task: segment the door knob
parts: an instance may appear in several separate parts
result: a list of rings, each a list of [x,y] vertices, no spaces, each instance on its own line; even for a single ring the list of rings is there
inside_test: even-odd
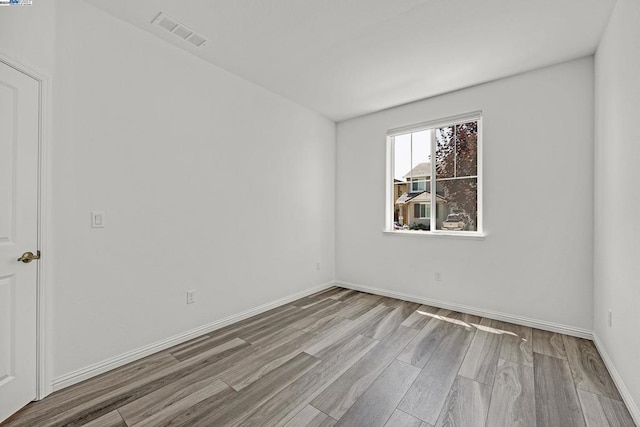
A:
[[[37,251],[37,254],[34,255],[32,252],[27,252],[23,253],[21,257],[16,260],[25,263],[29,263],[34,260],[37,260],[41,258],[40,253],[40,251]]]

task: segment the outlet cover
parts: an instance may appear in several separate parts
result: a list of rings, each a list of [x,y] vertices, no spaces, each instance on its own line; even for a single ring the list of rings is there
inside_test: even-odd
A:
[[[105,226],[105,213],[101,211],[92,211],[91,214],[91,227],[94,228],[104,228]]]
[[[191,291],[187,291],[187,304],[190,304],[195,303],[195,290],[189,290]]]

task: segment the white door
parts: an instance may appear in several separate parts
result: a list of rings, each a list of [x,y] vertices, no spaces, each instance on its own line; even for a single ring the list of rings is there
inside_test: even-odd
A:
[[[17,261],[25,252],[38,253],[38,221],[39,99],[39,82],[0,61],[0,422],[25,405],[36,397],[36,308],[37,260],[28,263]]]

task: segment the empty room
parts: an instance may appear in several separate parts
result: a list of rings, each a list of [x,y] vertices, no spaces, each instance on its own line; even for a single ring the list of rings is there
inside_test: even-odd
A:
[[[177,426],[595,427],[640,426],[640,263],[638,259],[640,134],[629,124],[640,117],[640,0],[0,0],[0,427],[88,426],[92,427]]]

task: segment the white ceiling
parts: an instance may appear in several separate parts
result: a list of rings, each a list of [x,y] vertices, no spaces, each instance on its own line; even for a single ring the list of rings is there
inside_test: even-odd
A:
[[[181,0],[85,0],[90,3],[122,19],[231,72],[337,121],[384,109],[593,53],[616,0]],[[209,39],[204,46],[197,48],[150,22],[161,10]]]

